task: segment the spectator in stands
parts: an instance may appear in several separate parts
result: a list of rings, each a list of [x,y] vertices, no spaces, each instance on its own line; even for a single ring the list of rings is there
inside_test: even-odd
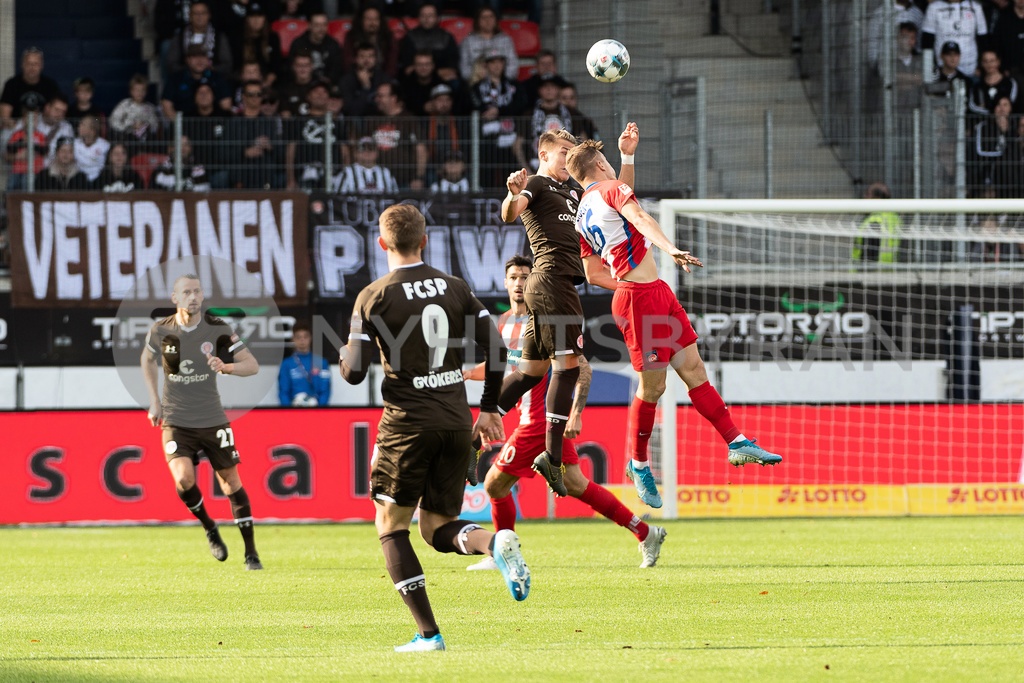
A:
[[[457,150],[451,150],[446,153],[441,169],[440,178],[431,185],[431,191],[437,193],[465,193],[470,191],[469,182],[466,176],[466,165],[461,152]]]
[[[437,3],[428,1],[421,4],[418,14],[418,26],[408,31],[399,44],[399,61],[400,73],[407,75],[413,72],[415,55],[426,51],[431,51],[439,77],[445,81],[450,81],[458,77],[460,53],[458,45],[453,36],[439,25],[439,15]]]
[[[867,54],[869,65],[876,71],[880,71],[879,64],[884,48],[884,42],[892,35],[885,25],[885,8],[883,3],[871,12],[868,20],[867,33]],[[920,29],[924,20],[924,12],[910,0],[893,0],[893,7],[891,13],[893,24],[898,27],[906,23],[912,24],[915,28],[915,33]]]
[[[188,23],[175,34],[168,52],[167,70],[172,73],[186,67],[191,68],[186,63],[191,48],[198,46],[202,48],[209,61],[208,68],[211,68],[224,79],[230,79],[232,72],[232,55],[229,40],[212,25],[211,18],[211,10],[207,0],[192,0],[188,13]]]
[[[374,111],[374,98],[378,87],[388,79],[379,65],[376,47],[369,43],[364,43],[356,47],[354,67],[342,77],[340,85],[341,97],[344,102],[345,111],[349,116],[358,117],[370,114]]]
[[[565,82],[559,93],[559,100],[569,111],[572,121],[572,130],[580,141],[589,140],[601,140],[600,136],[595,123],[592,119],[581,112],[578,108],[578,94],[575,85],[569,82]]]
[[[263,97],[261,103],[260,110],[263,115],[274,119],[280,121],[279,109],[280,101],[277,92],[274,88],[265,88]]]
[[[287,189],[301,188],[307,190],[325,189],[326,163],[325,143],[327,131],[327,120],[330,85],[327,81],[317,80],[310,83],[307,94],[307,101],[302,113],[285,122],[287,145],[286,156]],[[329,118],[330,134],[333,141],[330,147],[332,175],[341,167],[338,151],[341,128],[339,120],[333,116]]]
[[[351,69],[355,63],[356,49],[365,42],[374,46],[377,51],[377,61],[384,73],[389,77],[395,78],[397,71],[398,45],[394,38],[388,25],[382,18],[380,9],[372,4],[365,4],[359,11],[354,19],[352,27],[346,36],[343,51],[345,69]]]
[[[181,191],[207,192],[211,189],[206,173],[205,167],[194,162],[191,143],[187,135],[181,135],[182,184]],[[175,145],[172,141],[167,148],[168,158],[154,171],[151,181],[151,189],[159,189],[171,191],[176,191],[176,180],[174,159],[175,155]]]
[[[894,76],[896,107],[900,113],[910,112],[920,107],[923,78],[922,57],[916,50],[918,31],[917,27],[911,22],[904,22],[899,25],[897,40],[896,57]]]
[[[536,71],[528,78],[520,83],[524,105],[531,108],[537,102],[539,88],[542,79],[558,74],[557,62],[554,52],[548,49],[542,49],[537,56],[537,62]]]
[[[9,137],[5,145],[5,161],[10,165],[7,180],[7,190],[11,191],[25,189],[27,185],[26,179],[27,173],[37,174],[45,168],[48,149],[48,144],[45,135],[38,130],[39,111],[43,104],[40,93],[31,91],[22,96],[18,109],[22,114],[21,119]],[[28,126],[30,117],[33,123],[32,148],[34,154],[30,171],[29,165]]]
[[[327,84],[329,97],[328,109],[337,114],[338,110],[331,106],[332,99],[340,109],[342,98],[336,85],[328,80],[320,78],[314,78],[313,73],[312,58],[307,52],[292,52],[292,68],[290,78],[281,85],[279,92],[282,101],[281,112],[282,117],[287,118],[306,114],[307,104],[307,94],[311,83],[315,82]]]
[[[195,91],[195,105],[192,114],[183,118],[183,131],[193,142],[192,146],[194,161],[205,169],[207,178],[212,189],[223,189],[229,186],[229,171],[228,167],[229,157],[228,147],[230,141],[226,133],[228,112],[217,108],[213,90],[209,84],[200,84]]]
[[[974,127],[968,159],[969,179],[972,197],[985,196],[986,191],[993,190],[996,198],[1009,198],[1018,196],[1019,187],[1020,147],[1016,139],[1017,129],[1011,122],[1012,105],[1008,97],[1002,96],[997,99],[993,113]]]
[[[997,52],[1003,66],[1019,83],[1024,76],[1024,0],[1012,0],[1012,7],[1000,11],[998,20],[993,27],[991,44]]]
[[[100,137],[107,137],[108,133],[107,126],[107,118],[105,112],[95,105],[93,101],[95,90],[95,83],[91,77],[82,77],[75,80],[73,84],[73,100],[70,104],[67,119],[73,128],[77,128],[79,121],[87,117],[98,119],[100,127]]]
[[[510,5],[515,6],[517,10],[522,10],[526,12],[528,20],[539,25],[541,23],[543,0],[479,0],[481,4],[489,5],[494,12],[499,16],[503,15]]]
[[[282,161],[280,118],[263,115],[261,103],[264,92],[258,80],[251,80],[243,85],[243,107],[241,112],[229,122],[227,137],[233,147],[230,186],[235,188],[256,189],[280,189],[285,185]]]
[[[100,127],[98,119],[91,117],[84,117],[78,124],[78,137],[74,139],[74,157],[80,171],[85,174],[91,184],[99,175],[105,165],[110,144],[107,140],[100,136]]]
[[[8,131],[14,128],[18,119],[22,117],[22,108],[23,98],[30,93],[36,93],[40,103],[48,102],[60,93],[59,88],[54,80],[43,74],[44,64],[43,52],[36,48],[28,48],[22,52],[20,72],[6,81],[0,94],[0,131]]]
[[[890,211],[876,211],[869,215],[862,221],[851,252],[851,259],[856,262],[874,262],[889,264],[899,262],[902,224],[898,214]],[[866,189],[864,195],[864,199],[891,199],[891,194],[884,182],[874,182]]]
[[[264,75],[258,62],[251,61],[243,63],[237,79],[236,78],[232,99],[231,113],[236,114],[242,110],[243,102],[243,91],[246,83],[251,80],[255,80],[264,85]]]
[[[75,143],[73,139],[68,137],[62,137],[57,140],[55,148],[56,152],[53,160],[48,167],[35,176],[35,191],[71,191],[86,190],[90,188],[90,183],[87,177],[79,169],[75,159]]]
[[[456,152],[463,156],[468,150],[470,141],[469,119],[453,116],[453,90],[445,83],[436,86],[431,93],[430,113],[426,122],[423,136],[428,149],[428,181],[437,179],[439,167],[447,157]]]
[[[936,0],[928,6],[922,26],[922,48],[931,49],[938,45],[944,45],[951,41],[957,44],[961,53],[960,69],[969,77],[974,77],[978,56],[978,39],[987,36],[988,32],[982,6],[975,0]],[[941,57],[937,55],[936,60],[941,65]]]
[[[361,138],[357,143],[354,155],[355,162],[345,167],[342,173],[335,177],[333,186],[335,191],[344,194],[397,194],[399,190],[399,185],[389,169],[379,163],[378,147],[373,138],[367,136]]]
[[[495,11],[489,7],[483,6],[476,13],[473,26],[473,32],[464,38],[460,46],[460,72],[464,79],[471,80],[474,62],[480,57],[497,52],[504,57],[505,76],[509,81],[518,82],[519,62],[512,39],[500,30]]]
[[[304,321],[298,321],[293,325],[292,336],[294,352],[280,364],[278,388],[280,406],[312,407],[329,405],[331,390],[331,375],[329,363],[322,356],[312,354],[312,329],[309,323]]]
[[[37,123],[38,130],[47,138],[48,152],[46,162],[48,166],[54,158],[56,140],[62,137],[75,138],[75,130],[66,119],[68,108],[68,103],[63,94],[57,94],[43,107],[41,116]]]
[[[418,116],[423,116],[428,113],[427,108],[431,98],[431,92],[435,87],[443,82],[436,72],[432,51],[422,51],[415,56],[412,72],[404,77],[401,82],[401,93],[409,111]]]
[[[980,78],[972,82],[968,92],[968,107],[973,114],[985,117],[994,112],[996,102],[1003,97],[1008,98],[1014,111],[1019,111],[1019,86],[1015,79],[1004,73],[1001,67],[1000,59],[995,51],[986,49],[982,51],[980,56],[981,72]]]
[[[971,80],[966,74],[959,69],[961,54],[960,49],[957,43],[951,41],[944,43],[940,51],[941,64],[936,76],[936,81],[928,87],[929,94],[944,95],[951,92],[953,82],[960,81],[964,84],[965,93],[969,93]]]
[[[169,68],[171,47],[178,32],[186,26],[188,17],[191,0],[156,0],[154,11],[154,27],[159,53],[161,69],[161,79],[165,84],[171,74],[180,67]]]
[[[246,10],[245,20],[237,34],[233,36],[231,42],[233,49],[233,63],[239,65],[254,61],[258,63],[264,76],[264,83],[268,86],[272,85],[282,67],[283,62],[281,45],[279,36],[272,31],[263,6],[256,2],[250,2]]]
[[[291,51],[310,55],[312,62],[313,76],[318,79],[325,78],[331,82],[337,84],[343,75],[343,61],[341,47],[337,41],[328,34],[328,15],[323,12],[317,12],[310,17],[309,28],[304,33],[294,40],[290,47]]]
[[[144,143],[152,141],[160,132],[160,120],[156,106],[146,100],[148,85],[147,77],[136,73],[129,81],[129,97],[124,99],[115,106],[109,121],[113,139],[124,141],[129,145],[134,154]]]
[[[539,163],[537,159],[537,146],[539,138],[544,132],[564,129],[570,132],[574,132],[572,125],[572,116],[568,108],[560,102],[561,89],[566,85],[566,81],[556,74],[552,74],[541,78],[538,93],[538,99],[533,108],[530,123],[531,140],[530,167],[533,171],[537,170]]]
[[[173,121],[177,112],[187,115],[194,113],[195,93],[199,85],[208,84],[212,87],[219,108],[226,111],[230,109],[231,101],[230,85],[220,75],[211,69],[206,48],[200,45],[190,45],[187,50],[187,68],[173,75],[165,85],[161,101],[164,117],[169,122]]]
[[[474,110],[480,111],[481,125],[482,166],[486,169],[481,175],[487,187],[504,187],[508,169],[514,167],[525,168],[527,164],[515,118],[523,111],[517,84],[505,76],[505,56],[496,50],[486,55],[484,77],[473,86],[471,92]]]
[[[369,136],[376,142],[380,163],[391,170],[402,189],[420,190],[426,187],[425,179],[428,151],[423,139],[422,125],[419,119],[406,110],[404,103],[396,83],[389,81],[379,85],[375,98],[375,105],[379,116],[365,120],[359,128],[362,136]]]
[[[324,11],[323,0],[283,0],[279,19],[286,20],[296,20],[309,21],[313,15]]]
[[[139,174],[130,167],[127,147],[122,142],[115,142],[111,144],[107,156],[106,165],[97,178],[93,183],[92,188],[107,193],[116,193],[136,191],[145,189],[145,183]]]

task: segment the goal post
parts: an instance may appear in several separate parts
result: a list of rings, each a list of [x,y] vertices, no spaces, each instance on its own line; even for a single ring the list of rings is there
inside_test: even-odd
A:
[[[687,275],[659,250],[659,273],[681,300],[699,334],[702,355],[740,430],[785,458],[776,468],[727,466],[725,445],[687,407],[686,386],[671,372],[659,410],[660,449],[653,454],[664,488],[662,518],[727,516],[1024,513],[1024,413],[1018,403],[1024,396],[1024,199],[715,199],[703,200],[663,199],[650,207],[672,242],[703,259],[705,267]]]

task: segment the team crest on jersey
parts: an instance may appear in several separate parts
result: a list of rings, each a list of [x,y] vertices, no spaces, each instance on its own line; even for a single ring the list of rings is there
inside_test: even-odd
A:
[[[174,454],[177,450],[177,446],[176,441],[170,440],[164,444],[165,453],[169,455]]]
[[[201,345],[200,350],[205,355],[211,354],[214,348],[212,343],[208,341],[204,341]]]
[[[579,198],[577,193],[576,190],[572,189],[571,188],[570,193],[570,195],[574,198],[572,199],[578,200]]]
[[[577,340],[577,344],[578,348],[582,349],[584,344],[584,339],[583,335],[580,335]]]

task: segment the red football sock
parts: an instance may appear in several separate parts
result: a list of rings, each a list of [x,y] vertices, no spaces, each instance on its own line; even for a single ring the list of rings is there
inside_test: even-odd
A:
[[[741,432],[735,425],[722,398],[709,381],[689,391],[689,396],[697,412],[711,423],[727,443],[731,443]]]
[[[647,402],[635,395],[630,406],[628,416],[628,449],[627,456],[639,462],[647,462],[649,458],[648,453],[648,445],[652,433],[656,415],[657,403]]]
[[[514,530],[517,513],[515,502],[511,494],[501,498],[491,500],[492,519],[495,532],[502,530]]]
[[[584,492],[580,495],[579,499],[604,516],[630,531],[642,542],[647,536],[648,532],[648,525],[626,507],[609,491],[600,485],[590,481]]]

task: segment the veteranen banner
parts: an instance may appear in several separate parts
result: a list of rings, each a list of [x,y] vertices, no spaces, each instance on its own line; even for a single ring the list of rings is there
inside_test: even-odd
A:
[[[307,297],[308,269],[306,224],[307,196],[301,193],[276,193],[269,195],[234,192],[212,194],[140,192],[115,197],[84,193],[8,194],[9,227],[12,250],[12,299],[15,307],[115,307],[128,295],[148,296],[150,287],[156,291],[170,288],[159,280],[157,265],[198,254],[235,265],[238,272],[258,274],[266,294],[280,306],[305,304]],[[219,294],[233,297],[232,282],[219,281]]]

